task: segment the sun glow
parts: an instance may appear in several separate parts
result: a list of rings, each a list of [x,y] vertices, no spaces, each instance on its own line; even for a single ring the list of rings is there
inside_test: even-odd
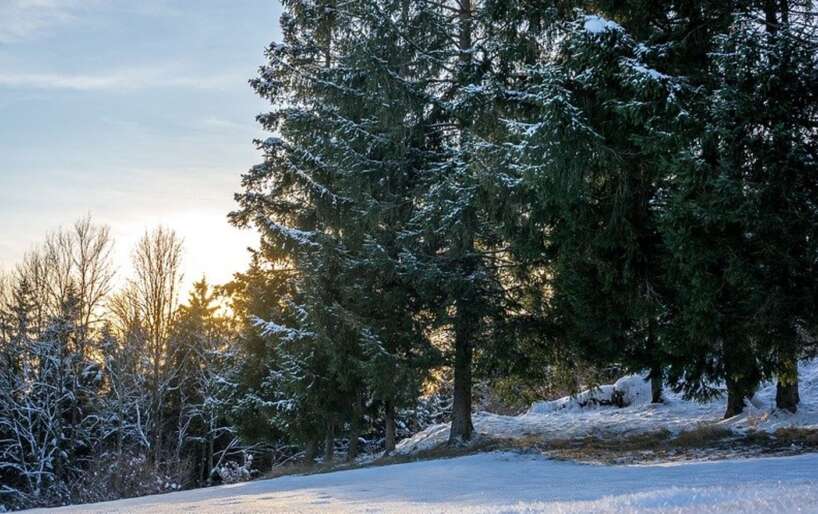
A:
[[[220,210],[194,209],[174,212],[167,215],[142,218],[138,222],[112,223],[112,234],[115,239],[115,262],[118,282],[126,281],[130,273],[132,251],[138,240],[148,231],[157,226],[163,226],[174,230],[183,240],[183,287],[181,293],[181,300],[185,300],[193,283],[205,276],[210,284],[221,284],[230,280],[235,273],[246,269],[249,259],[248,247],[255,246],[258,238],[257,233],[251,230],[240,230],[230,225],[226,218],[226,213]]]

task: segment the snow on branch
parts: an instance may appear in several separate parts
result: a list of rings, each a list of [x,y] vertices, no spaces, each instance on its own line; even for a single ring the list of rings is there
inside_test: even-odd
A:
[[[287,342],[291,342],[300,339],[314,336],[313,332],[292,328],[270,321],[263,320],[255,316],[252,321],[254,325],[260,330],[262,335],[267,336],[276,336]]]
[[[597,15],[586,15],[584,18],[584,23],[583,25],[586,32],[590,34],[596,35],[608,32],[612,32],[623,31],[622,27],[615,22],[608,20]]]

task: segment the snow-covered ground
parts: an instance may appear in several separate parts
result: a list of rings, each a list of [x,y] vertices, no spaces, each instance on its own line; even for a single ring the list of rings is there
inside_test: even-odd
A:
[[[97,504],[42,511],[52,513],[178,513],[347,512],[469,512],[627,513],[631,512],[668,513],[789,512],[818,513],[818,454],[776,458],[763,458],[646,466],[614,466],[586,465],[546,459],[540,456],[498,452],[441,460],[427,461],[306,476],[295,476]]]
[[[476,431],[480,436],[509,439],[532,436],[544,439],[571,439],[590,436],[605,437],[639,434],[665,429],[675,434],[709,424],[740,432],[751,429],[772,432],[780,428],[796,427],[818,429],[818,359],[802,362],[799,368],[801,405],[796,415],[774,409],[776,384],[766,383],[757,393],[742,415],[722,421],[725,405],[724,398],[704,404],[686,400],[667,390],[664,395],[665,402],[661,404],[650,404],[650,386],[642,377],[632,376],[621,379],[615,384],[554,401],[534,403],[526,414],[518,416],[505,416],[482,412],[474,415],[473,420]],[[430,427],[398,444],[397,453],[410,454],[438,446],[447,440],[449,431],[448,423]],[[624,408],[597,405],[594,400],[609,400],[613,391],[618,391],[629,405]]]
[[[818,453],[795,456],[630,465],[593,465],[546,459],[543,455],[503,452],[494,452],[450,459],[426,461],[305,476],[295,476],[90,505],[62,508],[53,512],[126,513],[158,513],[363,512],[541,512],[565,513],[646,512],[652,513],[741,512],[818,512]],[[563,440],[587,436],[616,437],[665,429],[677,433],[708,423],[741,432],[751,429],[769,431],[789,427],[818,429],[818,359],[800,365],[801,408],[795,415],[774,410],[775,384],[764,385],[742,415],[723,421],[724,400],[703,404],[688,401],[666,391],[664,405],[649,404],[649,385],[640,377],[626,377],[615,383],[577,396],[537,403],[521,416],[502,416],[484,413],[474,416],[476,431],[484,437],[515,438],[530,436]],[[399,452],[407,454],[434,447],[448,439],[448,425],[436,425],[400,443]],[[621,408],[604,404],[615,394],[628,405]]]

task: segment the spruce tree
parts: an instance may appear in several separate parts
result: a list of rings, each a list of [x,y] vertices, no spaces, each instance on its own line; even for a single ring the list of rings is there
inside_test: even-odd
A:
[[[712,83],[698,100],[701,127],[686,153],[678,160],[666,232],[673,251],[673,281],[679,300],[674,322],[674,338],[682,350],[674,367],[690,392],[709,393],[709,384],[724,379],[729,396],[725,418],[740,413],[761,379],[779,376],[778,406],[795,411],[797,400],[797,364],[800,343],[813,325],[815,289],[810,277],[814,264],[814,207],[809,199],[815,192],[813,161],[815,138],[808,128],[815,116],[814,49],[783,20],[787,18],[787,2],[739,13],[719,41],[709,72]]]
[[[260,143],[266,160],[245,177],[246,193],[238,197],[243,209],[233,217],[238,224],[254,223],[264,232],[263,259],[295,270],[289,278],[296,284],[288,308],[295,325],[267,331],[268,336],[281,335],[299,341],[279,349],[288,364],[284,375],[292,387],[307,387],[306,372],[326,383],[326,388],[312,387],[308,395],[326,410],[326,432],[332,432],[349,421],[351,426],[360,425],[362,389],[368,380],[392,418],[399,388],[395,376],[401,353],[420,339],[410,321],[412,312],[395,307],[404,300],[396,299],[387,313],[377,301],[378,287],[388,281],[390,295],[407,297],[395,270],[400,248],[396,235],[413,208],[411,164],[406,161],[412,146],[411,131],[402,128],[414,113],[399,103],[407,98],[401,74],[409,70],[396,46],[392,24],[401,2],[350,2],[337,9],[333,2],[290,2],[283,19],[285,43],[270,46],[270,61],[254,84],[259,93],[273,101],[277,110],[259,118],[264,126],[278,135]],[[385,89],[393,98],[382,98]],[[348,30],[356,23],[360,31]]]
[[[168,389],[166,404],[168,425],[171,435],[173,454],[171,464],[182,466],[186,457],[192,461],[191,479],[198,484],[209,483],[214,472],[216,453],[229,445],[233,437],[233,430],[225,418],[231,407],[235,389],[233,364],[234,354],[229,344],[233,334],[228,325],[228,320],[220,315],[217,303],[218,298],[204,278],[194,284],[187,303],[180,308],[172,330],[169,346],[169,367],[174,370]]]
[[[454,444],[469,441],[473,431],[471,415],[472,381],[475,354],[488,349],[497,337],[497,325],[504,299],[504,292],[497,275],[496,258],[502,245],[495,227],[490,221],[492,170],[479,158],[480,150],[496,119],[490,102],[487,46],[490,42],[485,3],[468,1],[454,2],[418,2],[427,37],[422,39],[413,34],[403,34],[410,41],[424,45],[419,58],[434,65],[423,78],[427,107],[425,159],[421,172],[421,188],[417,200],[419,207],[412,226],[407,232],[414,254],[408,269],[422,289],[425,303],[436,316],[435,327],[447,335],[449,343],[448,361],[454,377],[452,423],[449,441]]]
[[[515,180],[508,180],[528,212],[527,226],[513,226],[510,238],[513,252],[550,276],[540,293],[547,296],[548,308],[540,315],[551,319],[551,336],[579,360],[600,364],[622,364],[633,371],[649,370],[654,386],[654,401],[660,401],[664,357],[658,329],[664,312],[662,266],[664,251],[657,221],[661,206],[660,190],[666,178],[665,164],[675,144],[669,137],[669,127],[678,121],[678,79],[657,70],[656,53],[648,41],[639,41],[622,26],[599,15],[572,14],[566,19],[557,17],[531,39],[541,45],[541,55],[521,61],[521,73],[500,90],[500,106],[506,113],[507,160],[503,169]]]

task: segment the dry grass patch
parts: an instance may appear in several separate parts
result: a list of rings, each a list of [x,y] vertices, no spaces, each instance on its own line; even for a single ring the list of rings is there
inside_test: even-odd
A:
[[[818,430],[792,427],[792,428],[780,428],[771,435],[780,440],[795,444],[800,444],[814,448],[818,448]]]
[[[679,434],[670,440],[670,445],[679,448],[707,448],[715,443],[719,443],[726,440],[735,439],[736,435],[727,428],[710,424],[703,424],[692,430],[686,431]]]
[[[732,458],[799,454],[818,450],[818,430],[795,428],[780,429],[773,433],[754,431],[739,434],[717,424],[703,424],[698,427],[675,435],[665,429],[628,435],[618,434],[569,439],[548,439],[535,435],[509,439],[493,438],[480,434],[468,445],[443,445],[409,455],[387,455],[368,462],[337,462],[328,464],[296,462],[276,468],[265,474],[260,478],[273,478],[289,475],[308,475],[376,466],[382,466],[419,461],[446,459],[493,451],[512,451],[537,454],[556,459],[595,464],[639,464],[692,460],[714,460]]]

